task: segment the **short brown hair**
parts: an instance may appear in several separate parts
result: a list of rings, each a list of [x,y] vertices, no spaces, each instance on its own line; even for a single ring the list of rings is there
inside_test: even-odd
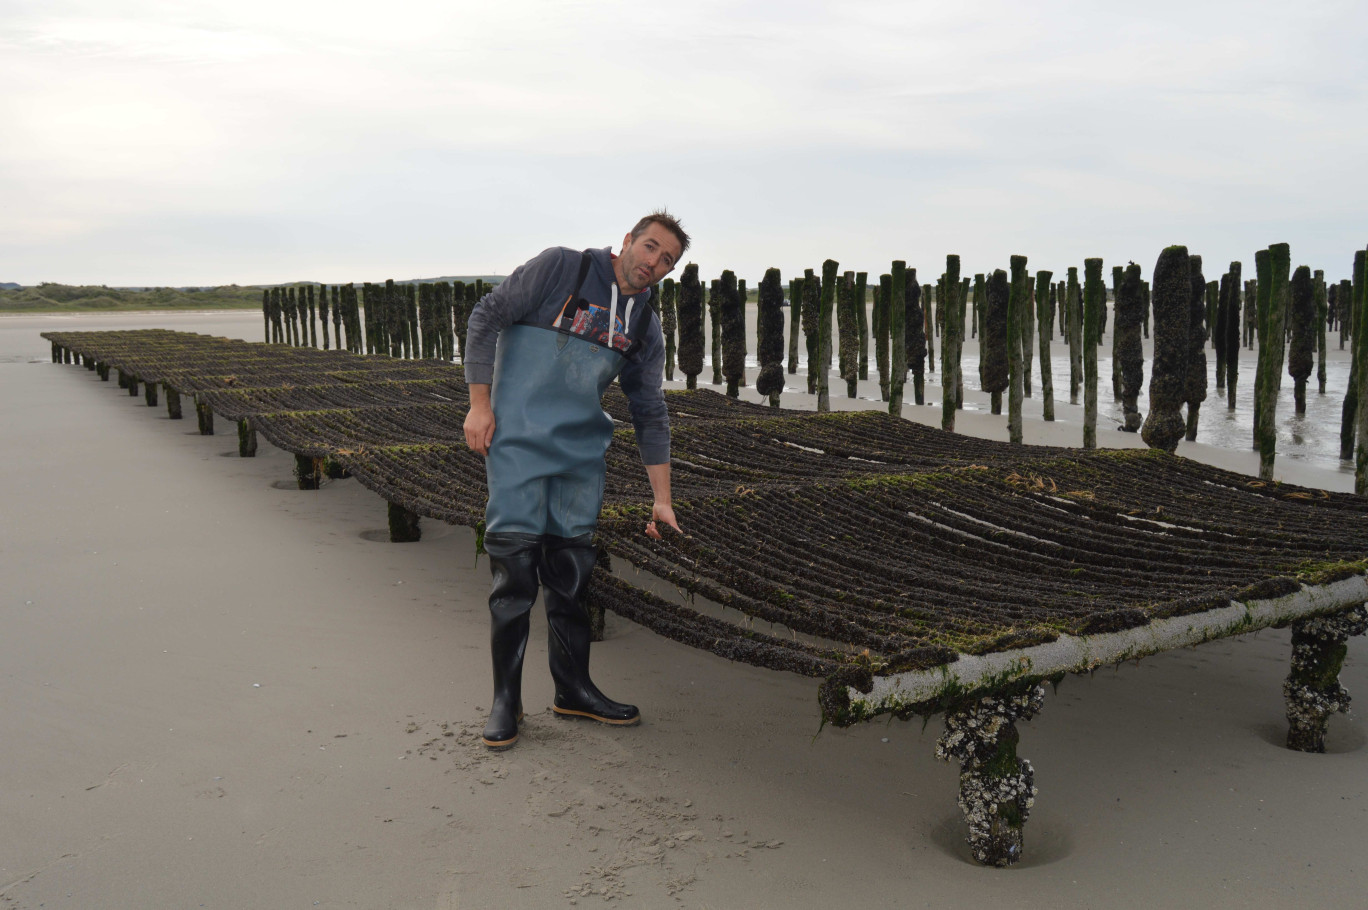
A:
[[[641,219],[634,227],[631,232],[631,237],[635,240],[641,236],[651,224],[657,224],[671,232],[681,244],[680,257],[686,252],[690,244],[691,238],[684,230],[677,219],[662,208],[651,213]]]

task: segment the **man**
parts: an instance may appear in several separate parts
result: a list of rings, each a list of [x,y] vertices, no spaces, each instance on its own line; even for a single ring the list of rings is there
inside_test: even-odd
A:
[[[648,304],[651,287],[673,270],[691,241],[675,219],[663,211],[646,216],[625,236],[618,256],[607,248],[582,251],[552,247],[520,267],[478,303],[470,315],[465,368],[472,403],[463,427],[469,446],[485,457],[489,492],[484,539],[494,579],[490,599],[494,697],[483,740],[490,749],[505,749],[516,743],[521,716],[521,673],[529,627],[529,615],[540,581],[549,625],[549,663],[555,685],[554,713],[628,726],[640,721],[638,708],[606,698],[588,677],[590,624],[582,599],[598,554],[592,540],[602,502],[612,421],[601,409],[601,397],[615,377],[627,397],[638,446],[655,500],[646,534],[659,539],[658,522],[678,529],[670,493],[669,423],[663,393],[664,342],[658,316]]]

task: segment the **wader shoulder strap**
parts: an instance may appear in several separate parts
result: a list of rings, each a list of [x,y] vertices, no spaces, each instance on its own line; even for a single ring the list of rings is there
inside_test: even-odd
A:
[[[584,302],[579,298],[579,293],[592,265],[591,250],[583,250],[578,275],[574,288],[563,303],[562,309],[556,320],[557,328],[568,330],[574,321],[575,315]]]

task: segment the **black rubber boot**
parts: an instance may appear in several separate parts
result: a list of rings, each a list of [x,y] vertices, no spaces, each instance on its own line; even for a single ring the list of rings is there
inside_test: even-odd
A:
[[[583,600],[597,556],[591,533],[573,538],[547,537],[540,571],[549,629],[549,660],[556,691],[553,710],[557,715],[588,718],[607,724],[630,725],[640,722],[640,714],[636,706],[616,702],[606,697],[591,681],[588,668],[591,637],[590,621]]]
[[[499,750],[511,747],[518,739],[518,723],[522,718],[521,686],[522,668],[529,631],[529,614],[538,592],[538,568],[541,558],[541,538],[536,535],[509,533],[485,533],[483,544],[490,559],[493,582],[489,603],[491,615],[491,644],[494,690],[489,719],[481,738],[488,748]]]

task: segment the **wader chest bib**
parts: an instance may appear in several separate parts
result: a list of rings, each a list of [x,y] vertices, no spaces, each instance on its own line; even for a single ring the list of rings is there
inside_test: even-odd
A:
[[[544,535],[571,538],[594,531],[601,506],[606,473],[605,454],[613,436],[613,421],[600,407],[604,393],[626,363],[623,353],[556,327],[517,323],[499,333],[491,395],[496,427],[486,463],[489,496],[485,519],[487,532]]]

